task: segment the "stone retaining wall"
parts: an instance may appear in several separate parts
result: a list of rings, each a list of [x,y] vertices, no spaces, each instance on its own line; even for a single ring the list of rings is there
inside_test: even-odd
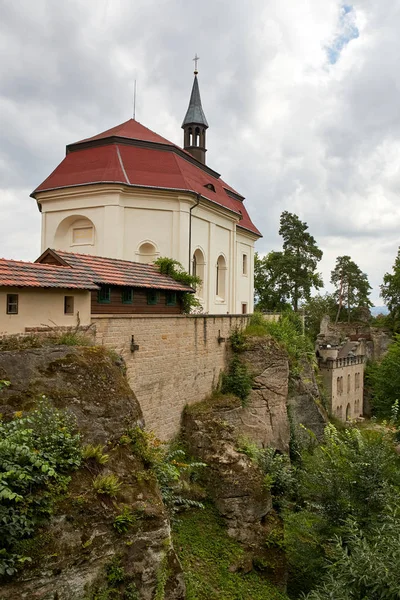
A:
[[[242,328],[247,325],[249,315],[197,315],[129,316],[99,315],[91,318],[96,330],[96,343],[116,350],[126,361],[128,380],[142,408],[147,428],[153,430],[160,439],[170,439],[179,432],[182,411],[185,405],[204,399],[218,384],[221,372],[226,367],[228,339],[232,330],[236,328]]]

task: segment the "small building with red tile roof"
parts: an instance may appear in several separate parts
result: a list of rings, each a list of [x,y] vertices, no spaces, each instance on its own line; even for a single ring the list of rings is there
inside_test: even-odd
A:
[[[199,276],[203,282],[197,291],[205,312],[226,314],[253,312],[253,275],[254,243],[262,235],[251,220],[244,203],[244,197],[223,181],[218,173],[205,164],[207,121],[202,107],[196,71],[188,109],[182,125],[184,132],[184,148],[179,147],[133,119],[94,136],[68,145],[65,158],[47,178],[32,193],[42,214],[42,251],[49,246],[67,252],[100,256],[148,264],[161,255],[177,259],[186,270]]]
[[[104,314],[117,316],[123,314],[182,314],[182,294],[186,292],[194,293],[193,289],[159,272],[156,266],[88,255],[83,255],[47,249],[34,263],[0,259],[0,335],[18,334],[34,328],[49,327],[73,327],[78,324],[84,327],[90,325],[92,315]]]

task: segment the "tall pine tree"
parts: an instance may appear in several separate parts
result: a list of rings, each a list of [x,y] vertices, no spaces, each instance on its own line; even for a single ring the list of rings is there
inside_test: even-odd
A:
[[[340,313],[344,304],[347,309],[348,322],[350,322],[352,314],[354,316],[355,309],[364,308],[370,308],[372,304],[369,298],[371,287],[369,283],[367,275],[363,273],[356,263],[352,261],[350,256],[345,255],[337,257],[335,268],[331,273],[331,283],[335,285],[336,289],[334,296],[338,304],[338,310],[336,318],[336,323],[339,319]]]
[[[384,274],[383,283],[380,287],[381,291],[381,295],[389,311],[394,331],[399,331],[400,321],[400,247],[393,267],[393,272]]]
[[[318,263],[321,259],[324,253],[318,247],[314,238],[308,231],[308,225],[300,220],[298,216],[285,210],[281,215],[279,233],[283,239],[283,251],[280,266],[285,277],[288,289],[288,293],[294,310],[297,312],[300,300],[309,300],[312,288],[318,289],[324,286],[320,273],[316,271]]]

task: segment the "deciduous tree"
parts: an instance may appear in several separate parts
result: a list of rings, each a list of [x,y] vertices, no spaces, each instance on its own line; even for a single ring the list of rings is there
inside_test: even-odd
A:
[[[320,331],[320,326],[322,318],[327,315],[333,320],[335,319],[337,308],[336,300],[332,294],[327,293],[323,295],[318,294],[306,301],[301,307],[304,311],[305,315],[305,322],[306,330],[311,339],[315,340]]]
[[[289,303],[288,301],[289,289],[283,265],[283,253],[273,251],[262,258],[255,252],[254,281],[256,306],[258,310],[267,311],[280,311],[288,307]]]

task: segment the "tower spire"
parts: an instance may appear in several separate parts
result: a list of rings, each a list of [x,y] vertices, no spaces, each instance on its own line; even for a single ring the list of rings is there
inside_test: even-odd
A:
[[[184,149],[193,155],[196,159],[205,164],[206,142],[206,131],[208,124],[202,106],[197,75],[198,75],[197,63],[199,59],[197,52],[193,60],[195,62],[194,79],[188,108],[181,127],[184,131]]]

